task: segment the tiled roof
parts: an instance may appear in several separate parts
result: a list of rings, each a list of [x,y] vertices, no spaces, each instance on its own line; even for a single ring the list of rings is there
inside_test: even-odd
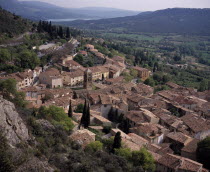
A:
[[[186,143],[190,143],[188,142],[192,140],[192,138],[180,132],[172,132],[168,134],[167,134],[166,138],[167,137],[171,139],[176,141],[185,145]]]
[[[182,148],[182,151],[190,153],[195,153],[197,149],[197,143],[200,141],[198,139],[194,139],[192,140]]]
[[[148,69],[137,66],[133,67],[133,69],[140,71],[148,71],[146,72],[150,71]]]
[[[203,131],[209,130],[210,129],[210,125],[208,124],[206,120],[201,117],[198,116],[194,114],[188,114],[186,115],[182,117],[181,116],[181,120],[194,132],[197,133]]]
[[[124,61],[125,59],[123,57],[119,56],[114,56],[112,59],[116,61]]]
[[[197,172],[202,169],[202,164],[199,163],[191,160],[189,159],[174,155],[170,154],[167,154],[163,156],[158,160],[158,164],[160,164],[166,167],[168,167],[172,169],[180,170],[184,170],[192,172]]]
[[[60,71],[58,69],[54,68],[50,68],[48,69],[44,72],[40,74],[45,74],[51,77],[52,76],[60,76]]]
[[[107,95],[100,95],[101,103],[101,104],[105,105],[110,104],[112,104],[110,97]]]
[[[82,66],[80,64],[73,60],[69,60],[65,62],[66,66],[72,67],[73,66]]]
[[[142,147],[148,144],[148,141],[142,137],[134,133],[129,133],[128,135],[131,139],[131,141],[135,143],[141,147]]]
[[[128,139],[124,138],[122,138],[122,141],[124,145],[128,148],[129,148],[134,151],[135,149],[136,151],[142,149],[140,148],[142,147]]]
[[[149,122],[147,118],[144,116],[142,111],[128,111],[128,113],[124,116],[131,121],[136,122],[134,123],[140,124],[144,122]]]

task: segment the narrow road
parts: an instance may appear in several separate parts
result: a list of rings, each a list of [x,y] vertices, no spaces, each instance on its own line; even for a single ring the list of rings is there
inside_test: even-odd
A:
[[[23,36],[34,34],[31,32],[26,32],[16,37],[9,41],[9,43],[5,44],[1,44],[0,47],[2,47],[15,46],[23,44],[23,41],[20,41],[25,37]]]

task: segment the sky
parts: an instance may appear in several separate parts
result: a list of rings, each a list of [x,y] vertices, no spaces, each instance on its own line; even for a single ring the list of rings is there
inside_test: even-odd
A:
[[[171,8],[177,7],[188,8],[210,8],[210,0],[32,0],[35,1],[41,1],[46,2],[60,6],[65,7],[75,8],[86,7],[109,7],[123,9],[139,11],[152,11],[160,9]],[[31,1],[29,0],[23,0],[26,1]]]

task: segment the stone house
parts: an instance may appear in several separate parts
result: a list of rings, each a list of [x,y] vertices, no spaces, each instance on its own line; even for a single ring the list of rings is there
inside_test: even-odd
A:
[[[120,83],[124,82],[124,77],[123,76],[119,76],[121,77],[107,79],[104,81],[104,84],[111,85],[116,83]]]
[[[127,96],[128,108],[130,110],[135,110],[139,109],[140,106],[142,101],[146,98],[138,95],[132,95],[128,97]]]
[[[142,79],[142,80],[146,80],[150,75],[150,73],[151,73],[148,69],[137,66],[136,66],[132,68],[138,72],[138,77]]]
[[[148,97],[152,96],[154,92],[154,88],[149,86],[142,83],[137,84],[136,86],[132,87],[131,91],[134,93],[135,93],[142,96]]]
[[[67,69],[67,71],[72,72],[78,70],[76,69],[80,69],[84,71],[85,70],[83,66],[80,65],[80,64],[73,60],[69,60],[64,62],[66,63],[63,65],[64,69],[63,67],[64,70]]]
[[[115,78],[119,77],[123,70],[124,69],[122,69],[119,67],[111,64],[107,64],[103,66],[106,67],[109,71],[109,78]]]
[[[100,125],[103,126],[111,126],[112,122],[105,118],[99,115],[93,114],[91,112],[91,123],[94,124]]]
[[[165,109],[164,109],[155,108],[151,110],[153,113],[154,114],[160,119],[159,122],[160,125],[164,126],[170,130],[171,131],[178,131],[179,126],[182,125],[183,125],[183,121],[177,117],[171,114],[171,112]]]
[[[197,143],[198,145],[199,140],[197,139],[193,139],[185,145],[181,150],[181,156],[187,158],[188,158],[195,161],[197,160],[196,157]]]
[[[95,135],[97,134],[95,134],[90,131],[86,129],[82,129],[84,130],[78,130],[74,132],[74,133],[69,136],[70,139],[74,141],[78,144],[84,149],[88,144],[95,141]]]
[[[119,56],[115,56],[111,59],[117,62],[123,63],[124,64],[125,63],[125,59],[123,57]]]
[[[88,68],[92,71],[92,79],[93,81],[102,80],[102,74],[100,68],[99,68],[96,66]]]
[[[112,102],[111,98],[107,95],[102,95],[101,93],[100,98],[100,102],[101,106],[100,107],[100,111],[103,117],[108,118],[108,114],[112,106]]]
[[[205,119],[195,114],[190,114],[186,115],[182,117],[181,118],[181,119],[186,126],[188,127],[187,130],[190,134],[193,137],[197,139],[202,140],[209,136],[210,136],[210,126],[209,122]]]
[[[194,139],[180,132],[170,132],[172,133],[168,133],[165,138],[165,142],[168,143],[172,144],[171,145],[171,147],[176,154],[181,154],[181,149],[191,141]]]
[[[31,86],[29,87],[23,88],[21,91],[25,93],[25,100],[31,103],[32,103],[33,106],[37,106],[38,107],[42,105],[42,100],[45,96],[45,93],[41,90],[37,89],[37,87]]]
[[[128,112],[125,116],[126,118],[129,122],[131,127],[134,127],[141,124],[142,123],[148,122],[149,123],[158,124],[159,120],[160,119],[151,112],[145,109],[141,108],[140,110],[136,111],[128,111]]]
[[[55,68],[51,68],[47,70],[46,71],[41,73],[39,77],[39,80],[41,84],[46,84],[48,87],[53,88],[63,87],[63,81],[59,70]]]
[[[162,126],[158,124],[146,123],[142,123],[136,127],[130,128],[130,132],[131,132],[143,137],[151,143],[155,144],[159,144],[163,142],[165,135],[166,134],[168,133],[168,130]]]
[[[84,79],[84,72],[82,70],[78,69],[72,72],[62,72],[62,74],[63,84],[69,86],[78,86],[83,85]]]
[[[101,53],[99,52],[94,52],[94,63],[97,64],[104,64],[106,60],[105,56]]]
[[[130,138],[132,142],[133,142],[140,146],[140,148],[144,147],[145,146],[149,143],[148,140],[147,140],[140,136],[134,133],[131,133],[127,134]]]
[[[164,154],[156,163],[156,171],[159,172],[201,172],[205,169],[203,169],[203,165],[195,161],[191,160],[190,159],[175,155],[169,154]]]
[[[0,77],[1,80],[12,79],[16,80],[17,84],[16,86],[18,90],[28,87],[33,85],[35,78],[37,78],[41,72],[40,69],[41,68],[36,68],[36,70],[27,69],[23,72],[19,72],[10,74],[6,76]]]
[[[60,97],[46,101],[44,104],[44,106],[48,106],[47,107],[52,105],[63,108],[66,113],[68,112],[69,107],[70,97],[68,96],[64,96],[66,97]]]

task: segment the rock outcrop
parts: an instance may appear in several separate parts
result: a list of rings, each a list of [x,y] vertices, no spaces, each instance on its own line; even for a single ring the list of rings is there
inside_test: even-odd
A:
[[[4,97],[0,96],[0,128],[4,133],[4,134],[8,141],[8,143],[11,146],[15,147],[18,143],[25,142],[30,139],[28,130],[27,128],[20,116],[17,112],[15,107],[14,104],[2,98]]]

